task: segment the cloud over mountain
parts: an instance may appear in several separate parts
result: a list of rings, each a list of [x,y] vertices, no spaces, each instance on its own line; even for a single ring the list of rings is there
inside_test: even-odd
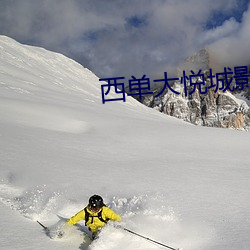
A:
[[[193,0],[183,1],[161,0],[153,1],[145,0],[125,1],[119,0],[115,1],[87,0],[82,1],[76,0],[70,1],[64,0],[30,1],[32,0],[14,1],[3,0],[0,4],[0,33],[13,37],[19,41],[48,48],[52,50],[61,52],[77,60],[96,73],[99,77],[115,77],[124,76],[129,77],[133,75],[140,77],[145,74],[149,76],[161,76],[165,70],[170,70],[184,58],[203,47],[211,46],[215,53],[219,53],[222,64],[226,64],[234,59],[244,64],[248,57],[250,30],[249,32],[250,12],[248,5],[249,1],[224,0],[198,1]]]

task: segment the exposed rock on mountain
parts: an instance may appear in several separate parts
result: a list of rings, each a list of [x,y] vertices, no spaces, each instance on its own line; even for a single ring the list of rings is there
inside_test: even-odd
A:
[[[141,102],[148,106],[156,109],[168,115],[176,117],[188,122],[198,125],[213,127],[240,129],[248,130],[250,126],[250,111],[249,107],[245,101],[237,98],[230,92],[227,90],[225,91],[218,89],[222,87],[221,82],[216,91],[216,85],[215,80],[211,81],[209,69],[213,69],[212,65],[210,65],[210,58],[207,49],[203,49],[187,59],[179,68],[177,73],[179,80],[170,83],[170,87],[165,90],[161,96],[155,97],[162,89],[156,89],[153,95],[144,95]],[[190,85],[190,81],[186,80],[186,96],[184,85],[181,81],[181,77],[183,76],[183,70],[185,70],[187,75],[192,75],[190,72],[191,69],[196,75],[201,68],[200,75],[204,75],[204,80],[201,76],[192,77],[192,83],[196,83],[197,83],[195,90],[193,84]],[[250,97],[249,88],[245,88],[240,94],[245,97]],[[235,80],[233,79],[230,86],[235,86]],[[181,94],[175,94],[173,90],[179,93]],[[216,75],[215,69],[212,73]],[[203,93],[206,92],[205,94],[201,94],[200,89]]]

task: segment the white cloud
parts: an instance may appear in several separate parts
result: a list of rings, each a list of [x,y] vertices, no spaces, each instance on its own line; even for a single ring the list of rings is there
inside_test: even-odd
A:
[[[238,24],[232,25],[232,32],[229,32],[229,34],[221,39],[215,40],[215,42],[210,45],[210,50],[215,60],[217,65],[228,66],[250,66],[250,9],[243,14],[242,22]],[[224,25],[225,30],[227,25]]]
[[[239,24],[232,18],[216,29],[204,32],[204,26],[214,11],[220,9],[227,14],[237,7],[237,0],[203,0],[199,1],[193,0],[178,1],[174,0],[126,0],[74,0],[70,1],[64,0],[51,0],[37,1],[29,0],[15,1],[1,0],[0,5],[0,33],[8,35],[20,41],[34,43],[52,50],[58,51],[76,59],[96,73],[101,77],[131,76],[132,74],[139,77],[145,74],[149,76],[163,75],[163,73],[184,58],[203,46],[213,42],[213,48],[220,48],[222,44],[233,46],[236,41],[230,42],[235,39],[230,34],[238,29],[239,35],[242,39],[248,39],[248,35],[244,38],[243,30],[249,34],[246,15],[243,23]],[[137,27],[128,22],[134,15],[145,21],[143,25]]]
[[[217,41],[221,39],[232,35],[233,34],[237,33],[240,27],[240,25],[233,17],[225,21],[222,25],[212,29],[208,30],[201,34],[200,39],[202,44],[210,44],[215,41]]]

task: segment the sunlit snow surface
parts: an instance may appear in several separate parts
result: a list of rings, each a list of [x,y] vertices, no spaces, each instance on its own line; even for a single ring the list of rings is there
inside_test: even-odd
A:
[[[58,217],[68,218],[83,208],[87,204],[89,196],[96,193],[102,195],[107,205],[123,217],[122,226],[167,245],[186,250],[225,250],[250,250],[250,201],[249,132],[210,128],[197,127],[159,113],[140,104],[128,96],[126,102],[113,102],[102,104],[100,83],[95,75],[75,62],[61,55],[38,48],[22,45],[4,36],[0,36],[0,191],[1,230],[0,249],[43,249],[138,250],[164,249],[162,247],[109,225],[101,233],[98,239],[92,244],[86,234],[86,229],[83,222],[67,231],[62,239],[48,238],[36,221],[39,220],[52,229],[66,221]],[[110,99],[117,94],[110,94]]]

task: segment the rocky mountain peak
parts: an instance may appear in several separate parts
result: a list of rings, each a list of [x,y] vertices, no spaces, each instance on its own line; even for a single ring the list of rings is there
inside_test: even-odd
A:
[[[141,102],[148,106],[168,115],[176,117],[196,125],[214,127],[229,128],[247,130],[250,128],[250,109],[246,101],[235,97],[235,93],[238,96],[250,97],[249,87],[239,93],[239,91],[229,92],[228,90],[224,91],[221,84],[216,88],[215,78],[209,78],[211,68],[212,70],[212,74],[215,75],[215,65],[210,62],[214,61],[209,53],[208,49],[201,49],[185,60],[177,69],[177,76],[179,80],[170,83],[170,88],[166,88],[166,89],[161,96],[155,97],[156,94],[150,95],[145,95]],[[192,83],[202,82],[200,89],[196,86],[195,90],[193,85],[187,79],[185,87],[183,83],[183,71],[186,71],[186,76],[191,75],[191,69],[196,75],[201,70],[200,75],[196,77],[192,77]],[[231,83],[235,87],[235,79],[234,78]],[[159,89],[154,92],[159,93]],[[207,89],[206,93],[204,93],[204,89]],[[204,79],[201,78],[203,74]],[[173,93],[175,92],[180,94]]]
[[[184,70],[189,72],[192,70],[195,72],[199,71],[200,69],[204,71],[210,68],[211,68],[210,61],[210,55],[208,49],[203,48],[205,49],[200,49],[199,51],[188,57],[187,57],[183,63],[181,63],[177,69],[177,76],[180,77],[182,76],[182,71]]]

